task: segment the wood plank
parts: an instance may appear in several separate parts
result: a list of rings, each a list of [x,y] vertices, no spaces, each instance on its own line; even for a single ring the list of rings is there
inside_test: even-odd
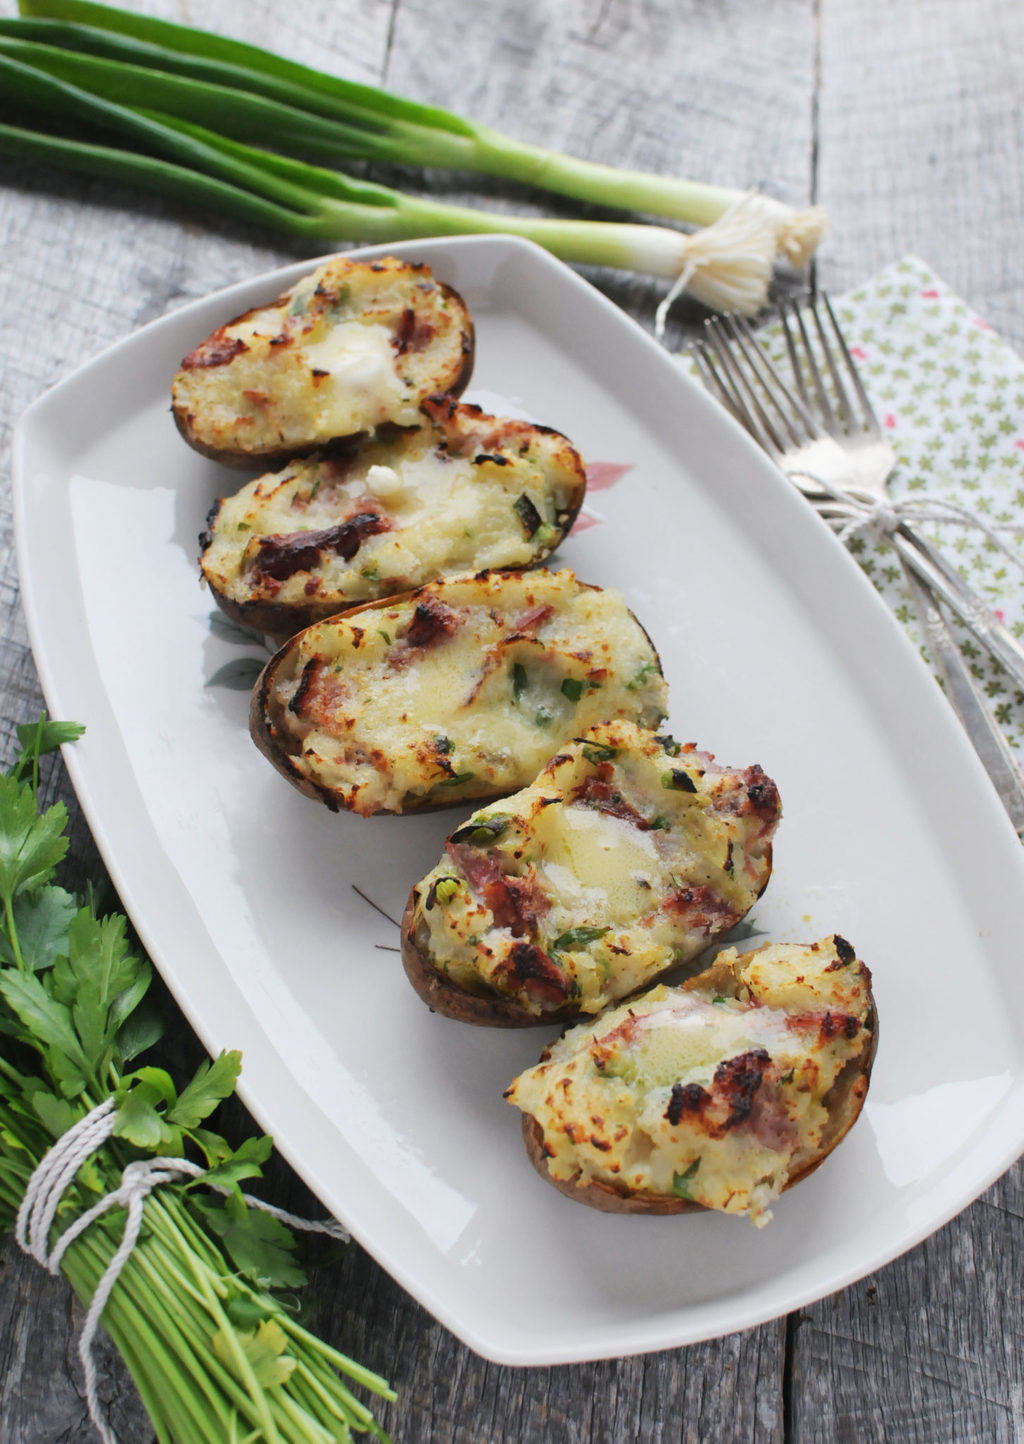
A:
[[[1024,1368],[1022,1364],[1024,1293],[1016,1264],[1024,1205],[1024,1167],[1019,1164],[980,1200],[912,1253],[850,1289],[803,1312],[796,1329],[793,1352],[791,1433],[793,1444],[901,1439],[908,1444],[1018,1444],[1024,1434]]]
[[[854,7],[839,0],[822,0],[818,194],[832,214],[832,238],[823,253],[821,274],[834,291],[862,282],[885,264],[908,252],[917,253],[1015,343],[1024,342],[1024,279],[1019,262],[1019,237],[1024,205],[1024,83],[1024,13],[1020,7],[987,0],[968,6],[933,0],[902,7],[887,0],[863,0]]]

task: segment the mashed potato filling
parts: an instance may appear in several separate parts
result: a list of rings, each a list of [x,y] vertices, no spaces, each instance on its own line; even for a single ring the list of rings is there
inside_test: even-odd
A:
[[[739,959],[734,949],[720,955],[713,969],[682,988],[659,987],[568,1032],[553,1044],[542,1062],[518,1076],[505,1096],[540,1126],[548,1172],[554,1181],[603,1185],[621,1194],[668,1195],[728,1213],[746,1213],[759,1226],[770,1218],[769,1205],[789,1181],[816,1159],[830,1125],[829,1095],[845,1070],[871,1054],[874,1024],[869,972],[845,940],[837,936],[809,945],[772,945]]]
[[[771,868],[771,840],[780,815],[777,790],[760,768],[727,769],[709,756],[623,720],[598,726],[564,746],[532,785],[479,811],[449,839],[446,855],[417,887],[416,941],[448,980],[467,991],[511,998],[538,1018],[551,1011],[594,1013],[650,982],[666,969],[692,959],[747,912],[767,883]]]

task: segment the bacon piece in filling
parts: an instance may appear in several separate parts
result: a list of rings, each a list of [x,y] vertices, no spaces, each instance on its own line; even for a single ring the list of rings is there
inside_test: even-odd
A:
[[[778,1089],[772,1086],[777,1069],[765,1048],[754,1048],[718,1064],[710,1088],[694,1083],[673,1085],[665,1117],[674,1128],[687,1121],[712,1138],[720,1139],[735,1129],[745,1129],[767,1146],[777,1151],[793,1150],[798,1140],[797,1130],[788,1116]]]
[[[598,775],[591,774],[587,776],[573,795],[573,802],[628,822],[635,826],[640,830],[650,830],[651,822],[646,819],[627,801],[620,794],[609,781]],[[606,770],[611,771],[610,766]]]
[[[712,930],[722,931],[737,921],[740,915],[708,885],[694,885],[677,888],[668,894],[663,904],[665,912],[682,922],[688,931],[700,931],[710,934]]]
[[[455,612],[436,598],[428,596],[417,602],[412,619],[406,628],[401,638],[407,648],[421,650],[429,649],[454,634],[458,625],[458,618]]]
[[[437,329],[434,323],[410,307],[404,309],[392,341],[398,355],[410,352],[417,352],[426,348],[435,336]]]
[[[447,852],[466,879],[471,889],[490,910],[496,927],[508,927],[515,937],[526,937],[536,933],[538,923],[550,906],[549,900],[538,882],[533,868],[522,877],[505,875],[495,855],[472,845],[448,841]]]
[[[517,942],[513,946],[507,959],[496,972],[496,981],[504,988],[511,992],[521,988],[536,999],[557,1004],[564,1002],[569,995],[570,987],[568,980],[548,955],[535,945],[525,942]]]
[[[310,571],[321,565],[323,556],[333,554],[351,561],[367,537],[389,531],[393,525],[389,517],[373,511],[362,511],[332,527],[259,538],[251,566],[256,582],[263,578],[282,581],[301,571]]]

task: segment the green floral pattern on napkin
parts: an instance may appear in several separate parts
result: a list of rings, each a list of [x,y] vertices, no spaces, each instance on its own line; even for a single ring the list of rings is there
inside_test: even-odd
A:
[[[969,508],[991,525],[1021,524],[1022,534],[1000,534],[1017,551],[1024,538],[1024,361],[920,260],[910,256],[895,263],[833,305],[879,420],[884,424],[897,455],[897,466],[887,485],[892,498],[937,498]],[[1024,575],[981,531],[953,524],[921,524],[918,528],[942,549],[1017,637],[1024,637]],[[974,641],[956,619],[950,618],[955,637],[1013,745],[1024,750],[1024,697],[989,654]],[[863,534],[850,538],[849,547],[925,656],[912,603],[890,545]],[[782,362],[786,352],[780,333],[770,338],[769,350]]]

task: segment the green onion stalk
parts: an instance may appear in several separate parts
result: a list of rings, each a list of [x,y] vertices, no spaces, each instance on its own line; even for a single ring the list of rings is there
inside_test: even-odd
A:
[[[142,1232],[117,1277],[101,1317],[132,1376],[160,1444],[341,1444],[361,1432],[387,1437],[353,1387],[393,1400],[387,1382],[316,1337],[293,1316],[303,1275],[293,1259],[294,1237],[280,1220],[249,1205],[239,1181],[259,1176],[271,1149],[270,1139],[251,1137],[236,1148],[203,1124],[233,1088],[241,1066],[238,1053],[222,1053],[179,1089],[164,1068],[134,1061],[159,1038],[161,1018],[146,996],[152,968],[128,950],[124,916],[101,916],[55,881],[55,869],[67,850],[64,804],[39,808],[39,757],[81,734],[80,726],[43,720],[17,728],[22,752],[0,785],[0,1227],[14,1224],[35,1169],[60,1137],[109,1099],[114,1136],[81,1164],[65,1194],[47,1246],[75,1219],[119,1186],[124,1168],[137,1159],[188,1154],[205,1170],[197,1181],[165,1182],[144,1201]],[[65,1250],[59,1266],[80,1300],[89,1305],[122,1239],[126,1211],[120,1206],[94,1219]],[[114,1438],[104,1420],[97,1421],[105,1439]]]
[[[337,231],[342,217],[330,208],[305,206],[306,232],[322,239],[389,240],[427,234],[502,232],[528,236],[568,261],[623,267],[670,279],[716,308],[749,313],[763,303],[777,255],[800,267],[808,261],[824,232],[825,215],[819,206],[800,211],[761,194],[601,165],[526,144],[449,112],[312,69],[242,42],[86,0],[21,0],[22,19],[0,20],[0,54],[75,89],[129,110],[147,110],[248,147],[249,160],[265,168],[268,149],[328,167],[352,159],[475,171],[538,186],[575,199],[657,215],[703,228],[691,237],[667,227],[517,217],[414,199],[379,186],[376,217],[349,216],[347,230]],[[345,199],[332,191],[314,166],[304,181],[322,200]],[[70,142],[61,162],[85,168]]]

